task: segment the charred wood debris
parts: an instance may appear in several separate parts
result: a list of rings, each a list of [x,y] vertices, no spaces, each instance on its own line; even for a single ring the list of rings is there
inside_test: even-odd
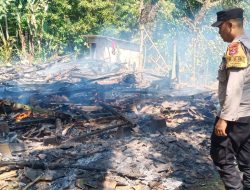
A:
[[[160,190],[191,189],[195,186],[205,186],[207,181],[214,176],[214,170],[209,154],[209,137],[211,132],[216,110],[216,94],[212,91],[198,91],[192,88],[179,90],[169,88],[169,80],[144,73],[139,81],[136,74],[128,73],[117,67],[105,67],[96,62],[80,63],[71,64],[67,58],[62,59],[38,65],[16,65],[0,68],[0,120],[0,189],[49,189],[53,190],[64,189],[94,189],[117,190]]]

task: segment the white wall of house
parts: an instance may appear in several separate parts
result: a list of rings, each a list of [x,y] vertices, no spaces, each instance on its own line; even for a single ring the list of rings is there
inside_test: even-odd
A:
[[[97,38],[90,38],[89,41],[90,45],[95,42],[96,46],[94,53],[92,49],[91,55],[92,59],[99,60],[111,63],[117,63],[124,64],[124,66],[128,68],[133,69],[135,68],[135,65],[139,63],[139,46],[135,44],[119,40],[115,40],[107,38],[101,38],[95,37]]]

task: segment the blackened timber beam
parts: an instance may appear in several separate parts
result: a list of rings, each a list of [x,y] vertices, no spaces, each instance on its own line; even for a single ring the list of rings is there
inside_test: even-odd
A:
[[[93,132],[88,133],[75,137],[69,139],[63,142],[63,143],[72,142],[82,141],[84,138],[92,136],[98,134],[100,134],[107,131],[118,128],[123,127],[130,125],[129,123],[123,123],[123,124],[111,126],[101,129],[93,131]]]
[[[105,173],[110,172],[117,174],[121,176],[125,176],[129,178],[137,178],[146,177],[145,175],[141,174],[139,175],[135,173],[130,173],[113,170],[106,169],[104,168],[88,166],[80,164],[75,164],[76,160],[72,160],[74,161],[70,163],[45,163],[40,161],[34,160],[23,160],[21,161],[1,161],[0,163],[0,167],[9,166],[7,167],[13,166],[17,168],[18,169],[22,169],[26,167],[28,167],[34,169],[40,169],[44,170],[51,169],[49,170],[64,169],[69,169],[73,168],[81,170],[92,171],[101,172]]]
[[[131,125],[131,127],[135,127],[136,125],[136,124],[127,118],[122,114],[118,112],[113,108],[110,106],[100,102],[99,104],[104,108],[109,111],[115,115],[116,115],[121,119],[125,121]]]
[[[78,164],[70,163],[72,164],[54,163],[46,163],[39,161],[35,160],[31,160],[29,161],[1,161],[0,163],[0,167],[7,166],[14,166],[20,168],[29,167],[35,169],[42,169],[44,170],[49,169],[54,170],[60,168],[74,168],[91,171],[105,171],[105,170],[98,168],[91,167],[89,166],[85,166]]]
[[[17,122],[13,124],[12,122],[9,122],[10,126],[12,124],[15,126],[9,127],[10,131],[12,131],[26,129],[33,127],[35,127],[32,125],[42,123],[50,123],[54,124],[56,119],[57,118],[41,118],[37,119],[30,119]]]

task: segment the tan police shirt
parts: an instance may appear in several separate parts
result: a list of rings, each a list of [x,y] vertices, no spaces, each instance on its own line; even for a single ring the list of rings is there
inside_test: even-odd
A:
[[[250,118],[250,68],[249,64],[250,56],[250,39],[245,35],[236,38],[228,47],[218,71],[218,76],[217,78],[219,82],[218,94],[220,106],[220,110],[218,113],[218,117],[228,121],[237,121],[243,118]]]

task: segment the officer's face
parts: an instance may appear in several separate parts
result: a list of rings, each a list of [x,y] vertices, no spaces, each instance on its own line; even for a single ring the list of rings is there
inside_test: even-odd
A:
[[[219,26],[219,33],[222,39],[226,42],[230,42],[232,41],[231,28],[231,24],[228,22],[224,22],[220,25]]]

